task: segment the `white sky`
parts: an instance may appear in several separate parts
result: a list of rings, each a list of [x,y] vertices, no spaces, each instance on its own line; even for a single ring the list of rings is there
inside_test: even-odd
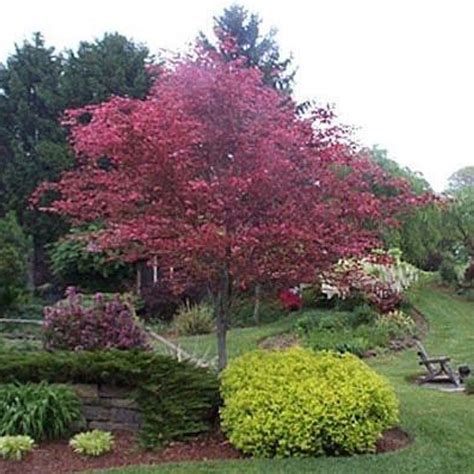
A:
[[[343,122],[359,127],[358,136],[365,145],[377,144],[389,150],[391,156],[401,163],[422,172],[437,190],[442,190],[450,174],[461,167],[474,164],[471,129],[474,107],[474,2],[466,0],[240,0],[241,4],[261,14],[265,26],[276,26],[279,31],[278,39],[283,51],[293,53],[298,68],[296,92],[300,98],[315,98],[319,101],[334,103]],[[90,40],[108,31],[117,31],[147,44],[151,51],[182,48],[201,30],[209,31],[213,17],[232,2],[217,0],[81,0],[77,1],[53,0],[14,0],[4,2],[0,7],[0,61],[4,61],[16,42],[21,42],[35,31],[41,31],[49,44],[61,49],[75,47],[80,40]]]

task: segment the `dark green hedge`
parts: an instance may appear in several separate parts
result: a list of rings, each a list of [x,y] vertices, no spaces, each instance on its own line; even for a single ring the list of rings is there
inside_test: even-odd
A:
[[[15,382],[87,383],[109,384],[130,387],[132,395],[138,403],[143,413],[144,421],[141,435],[145,446],[157,446],[174,439],[181,439],[209,429],[215,419],[219,402],[219,388],[216,374],[203,369],[199,369],[166,356],[144,351],[110,351],[90,352],[46,352],[0,353],[0,383]]]

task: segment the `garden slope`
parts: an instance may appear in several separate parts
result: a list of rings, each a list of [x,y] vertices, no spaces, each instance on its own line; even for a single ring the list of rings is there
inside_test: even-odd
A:
[[[380,455],[368,455],[349,458],[328,458],[273,460],[257,460],[165,465],[154,467],[137,467],[111,471],[107,473],[147,474],[152,473],[241,473],[348,473],[392,473],[469,474],[474,472],[474,397],[461,394],[447,394],[413,385],[406,379],[420,370],[414,349],[391,355],[369,362],[380,372],[390,378],[401,400],[402,412],[402,425],[415,440],[406,450]],[[412,293],[411,298],[416,307],[427,317],[430,329],[424,345],[432,355],[448,355],[452,357],[454,366],[467,362],[474,367],[474,305],[434,287],[427,287]]]

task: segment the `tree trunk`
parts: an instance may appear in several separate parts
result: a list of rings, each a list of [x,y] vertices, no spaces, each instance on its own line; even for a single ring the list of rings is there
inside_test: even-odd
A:
[[[218,361],[218,372],[222,371],[227,365],[227,343],[226,339],[227,333],[227,315],[222,310],[217,313],[217,339]]]
[[[27,262],[27,289],[30,294],[33,294],[35,289],[35,260],[36,252],[35,245],[32,245],[32,247],[29,254]]]
[[[256,284],[255,288],[255,292],[254,296],[255,300],[254,301],[254,305],[253,318],[256,325],[259,325],[260,321],[259,319],[260,305],[260,285]]]
[[[229,272],[227,266],[225,266],[222,271],[217,296],[215,299],[215,312],[217,332],[218,371],[222,371],[227,366],[227,343],[226,339],[228,326],[231,292],[231,285]]]
[[[140,263],[141,262],[137,262],[136,265],[136,293],[139,295],[141,295],[142,283],[142,273]]]

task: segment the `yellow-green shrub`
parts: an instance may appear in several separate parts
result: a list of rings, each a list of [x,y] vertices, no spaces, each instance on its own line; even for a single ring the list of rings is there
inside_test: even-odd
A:
[[[398,422],[398,402],[391,384],[352,354],[337,354],[329,352],[316,353],[306,349],[292,348],[284,351],[254,351],[234,360],[222,374],[221,392],[224,402],[221,412],[221,424],[232,444],[245,453],[261,457],[305,456],[325,454],[350,454],[372,452],[381,433]]]

